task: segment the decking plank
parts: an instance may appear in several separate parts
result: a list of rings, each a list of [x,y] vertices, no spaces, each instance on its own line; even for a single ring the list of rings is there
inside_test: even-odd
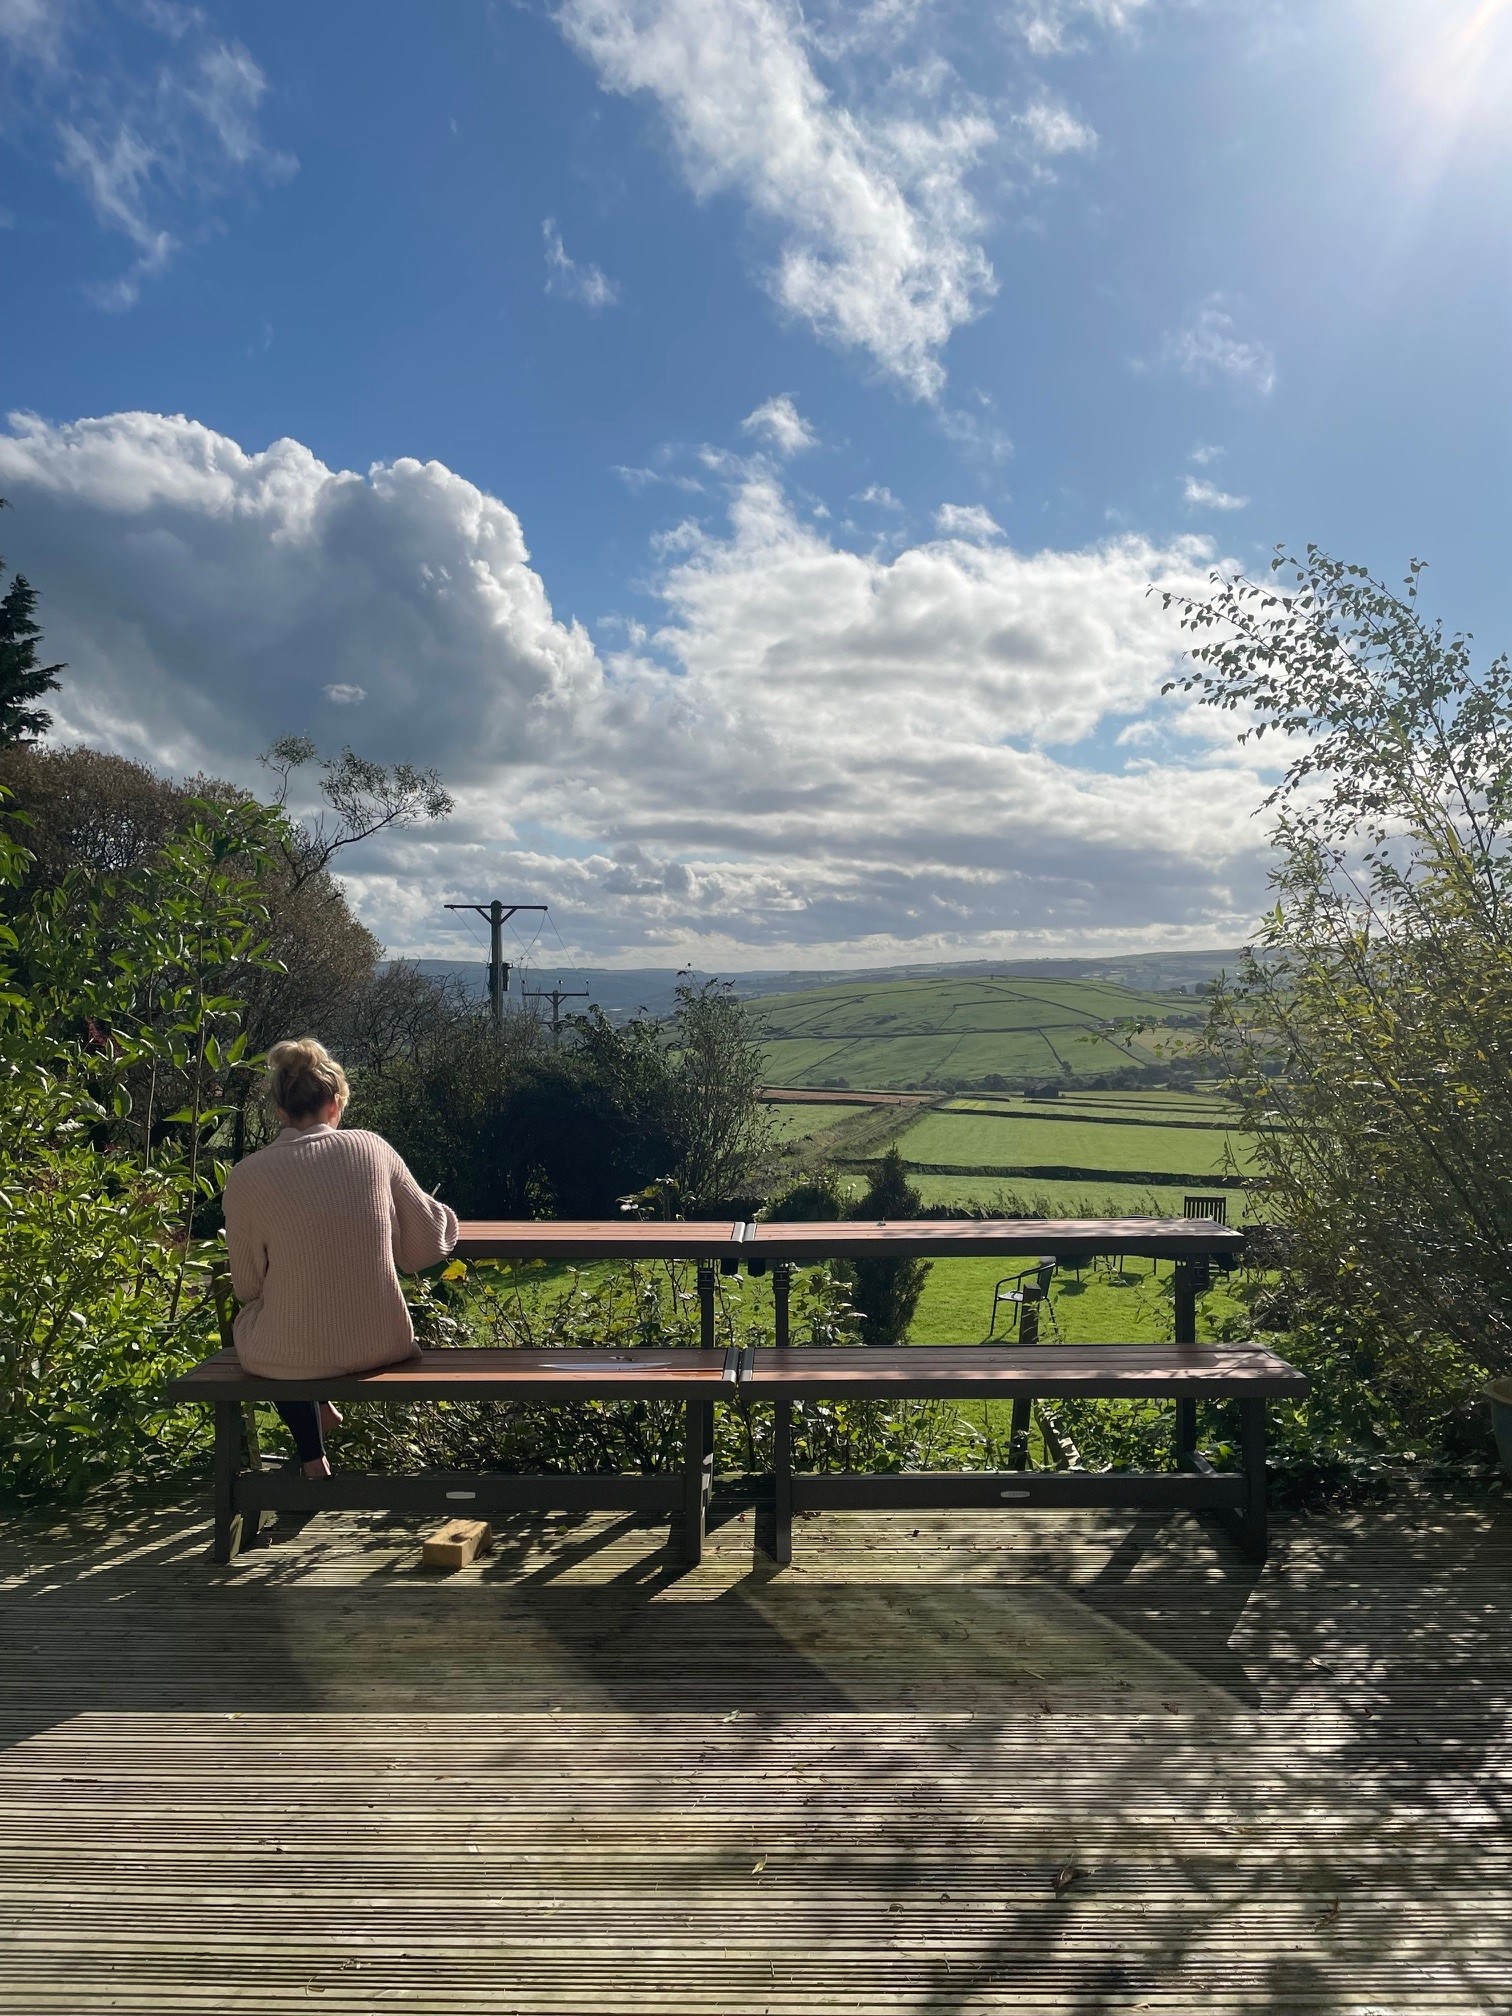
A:
[[[0,2004],[5,2016],[188,2012],[403,2011],[815,2016],[828,2011],[1313,2011],[1461,2016],[1512,2008],[1512,1522],[1505,1512],[1441,1505],[1280,1523],[1263,1571],[1194,1519],[1101,1513],[825,1514],[798,1522],[794,1568],[780,1572],[752,1552],[752,1514],[718,1509],[703,1563],[686,1573],[667,1555],[665,1526],[607,1516],[506,1522],[498,1554],[439,1582],[422,1572],[412,1524],[325,1515],[228,1568],[206,1566],[207,1526],[191,1499],[127,1517],[0,1524]],[[1057,1897],[1057,1870],[1084,1871]]]

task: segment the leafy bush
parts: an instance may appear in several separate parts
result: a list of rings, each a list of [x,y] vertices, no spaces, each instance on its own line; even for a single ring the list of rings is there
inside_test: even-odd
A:
[[[1475,1397],[1486,1372],[1512,1369],[1512,826],[1512,665],[1505,656],[1476,671],[1468,642],[1421,615],[1417,562],[1401,594],[1311,548],[1301,562],[1277,555],[1270,583],[1216,579],[1208,602],[1183,605],[1195,668],[1183,683],[1210,704],[1250,715],[1254,734],[1285,733],[1288,765],[1275,793],[1276,904],[1235,980],[1213,997],[1210,1031],[1254,1137],[1267,1212],[1291,1232],[1289,1270],[1297,1353],[1317,1352],[1344,1449],[1359,1448],[1357,1415],[1391,1442],[1450,1450],[1487,1437]],[[1341,1377],[1347,1366],[1357,1391],[1346,1402]]]
[[[0,1125],[0,1492],[79,1493],[97,1478],[172,1463],[196,1446],[203,1427],[154,1403],[163,1379],[203,1356],[212,1333],[205,1244],[196,1238],[196,1218],[218,1194],[222,1175],[213,1147],[227,1115],[219,1091],[243,1054],[236,1001],[218,991],[225,974],[253,957],[264,912],[248,868],[266,842],[268,816],[261,807],[207,807],[144,867],[117,878],[71,869],[57,883],[21,894],[29,860],[14,823],[0,834]]]

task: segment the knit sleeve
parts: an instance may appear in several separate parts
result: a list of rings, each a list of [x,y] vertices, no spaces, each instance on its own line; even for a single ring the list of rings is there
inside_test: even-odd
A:
[[[390,1184],[393,1207],[393,1243],[395,1263],[401,1271],[414,1272],[440,1262],[452,1249],[458,1237],[458,1219],[451,1207],[422,1190],[396,1152],[392,1157]]]
[[[261,1297],[267,1268],[267,1252],[265,1243],[252,1229],[246,1207],[239,1203],[234,1176],[227,1184],[223,1203],[227,1251],[233,1289],[239,1303],[245,1305]]]

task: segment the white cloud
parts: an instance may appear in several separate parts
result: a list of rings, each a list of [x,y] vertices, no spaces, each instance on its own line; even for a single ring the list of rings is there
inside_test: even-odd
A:
[[[361,685],[345,682],[328,683],[322,690],[324,697],[334,704],[343,706],[359,704],[367,698],[366,691]]]
[[[85,289],[99,305],[118,310],[133,306],[145,281],[162,273],[225,195],[254,181],[277,182],[295,173],[294,158],[264,143],[258,122],[268,80],[244,45],[215,36],[201,10],[153,0],[138,9],[140,23],[168,39],[174,53],[144,74],[136,68],[110,17],[30,0],[0,0],[0,41],[12,50],[17,86],[12,108],[21,130],[55,159],[58,172],[81,189],[101,227],[126,239],[136,254],[123,272]]]
[[[1035,56],[1071,53],[1085,45],[1075,29],[1079,21],[1105,31],[1127,31],[1155,0],[1016,0],[1009,14]]]
[[[1010,458],[1014,452],[1012,439],[989,417],[993,403],[988,395],[978,393],[976,410],[969,407],[939,409],[938,422],[941,432],[958,447],[977,460],[990,466],[996,466]]]
[[[890,511],[902,512],[906,508],[887,486],[873,484],[856,494],[854,501]]]
[[[1241,510],[1247,507],[1250,501],[1248,497],[1228,493],[1209,481],[1188,475],[1184,482],[1184,498],[1189,505],[1227,512]]]
[[[759,406],[741,422],[742,430],[765,440],[782,455],[789,456],[815,446],[819,437],[799,413],[791,397],[784,394],[772,397]]]
[[[1210,466],[1223,458],[1226,451],[1223,447],[1213,444],[1198,443],[1190,452],[1188,460],[1194,464],[1203,467]]]
[[[1277,381],[1276,362],[1270,349],[1258,340],[1242,337],[1221,295],[1209,296],[1186,326],[1163,337],[1161,358],[1200,383],[1223,378],[1268,397],[1275,389]]]
[[[1073,153],[1093,153],[1098,146],[1098,136],[1094,129],[1075,117],[1065,105],[1045,94],[1031,102],[1024,112],[1016,116],[1014,123],[1026,150],[1031,156],[1052,158]]]
[[[203,767],[256,784],[255,752],[280,731],[327,732],[334,688],[361,688],[360,747],[375,758],[438,764],[460,804],[447,829],[390,837],[353,862],[351,885],[364,917],[396,949],[451,946],[440,903],[488,885],[546,900],[578,956],[747,965],[1231,936],[1264,899],[1252,759],[1182,702],[1159,698],[1179,640],[1148,584],[1199,587],[1212,556],[1205,542],[1123,539],[1069,554],[946,538],[884,554],[846,551],[796,511],[774,475],[735,463],[726,529],[688,524],[663,546],[648,586],[665,612],[657,630],[622,619],[623,648],[598,655],[583,628],[555,615],[510,508],[440,464],[401,460],[358,473],[330,469],[292,440],[255,452],[183,418],[127,413],[61,427],[22,417],[0,439],[0,491],[14,502],[6,551],[38,585],[48,650],[70,664],[54,710],[61,730],[189,773]]]
[[[513,513],[440,464],[401,459],[360,474],[329,469],[301,444],[283,439],[256,453],[184,417],[129,413],[56,427],[22,414],[0,438],[0,495],[10,497],[44,601],[48,638],[69,643],[68,697],[56,713],[77,734],[124,744],[182,769],[236,762],[280,732],[318,727],[333,688],[365,693],[363,733],[380,759],[408,757],[425,741],[464,765],[514,761],[550,738],[574,687],[598,679],[587,634],[555,619]]]
[[[664,485],[687,492],[703,492],[704,486],[699,480],[684,473],[642,465],[638,466],[616,464],[611,466],[613,472],[633,494],[640,495],[653,486]]]
[[[553,219],[542,220],[547,272],[546,292],[579,302],[594,312],[619,301],[619,285],[608,279],[596,264],[577,262],[567,254],[559,231]]]
[[[653,96],[667,121],[685,177],[698,197],[735,192],[775,235],[778,248],[766,282],[779,305],[837,344],[867,351],[884,371],[921,399],[937,397],[945,378],[938,354],[956,328],[978,315],[996,285],[979,240],[985,224],[964,179],[997,135],[991,120],[964,98],[941,116],[869,117],[834,98],[813,67],[801,20],[782,0],[563,0],[556,17],[569,42],[593,65],[606,90]]]
[[[936,527],[944,537],[976,541],[988,541],[1003,537],[1002,529],[983,506],[964,506],[947,503],[939,507],[935,515]]]

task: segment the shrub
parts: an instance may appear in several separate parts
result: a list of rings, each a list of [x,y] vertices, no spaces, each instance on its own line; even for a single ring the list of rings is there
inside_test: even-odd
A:
[[[202,1356],[213,1329],[207,1298],[207,1249],[196,1236],[196,1219],[221,1188],[214,1142],[227,1116],[221,1089],[243,1054],[236,1001],[218,991],[226,973],[253,957],[263,910],[247,868],[266,843],[267,816],[260,807],[206,808],[145,867],[118,879],[70,869],[57,884],[20,894],[29,858],[12,829],[0,834],[0,958],[0,1326],[0,1491],[77,1494],[98,1477],[172,1463],[194,1447],[202,1428],[154,1403],[162,1380]]]

